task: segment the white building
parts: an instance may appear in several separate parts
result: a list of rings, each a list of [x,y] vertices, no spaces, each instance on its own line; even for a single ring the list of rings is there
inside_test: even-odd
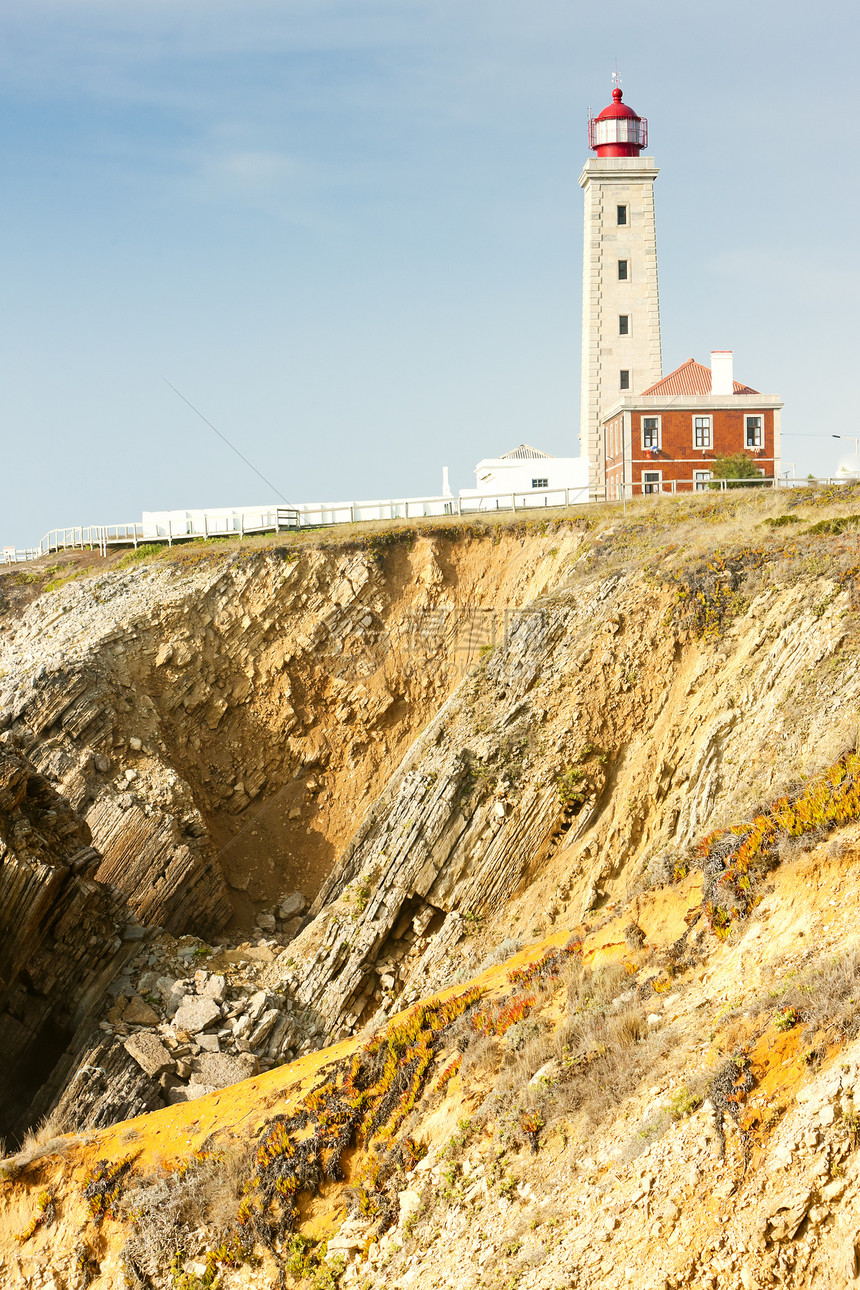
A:
[[[485,498],[491,505],[493,498],[517,496],[517,505],[561,505],[588,501],[588,462],[586,458],[556,457],[525,444],[521,444],[501,457],[482,459],[475,468],[476,484],[475,489],[461,489],[459,495],[461,499]]]

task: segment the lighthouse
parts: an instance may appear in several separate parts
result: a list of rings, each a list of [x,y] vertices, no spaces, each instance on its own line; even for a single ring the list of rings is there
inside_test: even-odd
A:
[[[616,85],[610,105],[588,121],[588,145],[597,155],[587,161],[579,179],[585,203],[583,270],[582,381],[580,438],[582,454],[589,462],[589,495],[594,501],[605,498],[605,447],[601,413],[627,392],[643,391],[662,377],[662,362],[653,184],[658,173],[653,158],[641,155],[648,143],[648,123],[623,102],[623,91]]]

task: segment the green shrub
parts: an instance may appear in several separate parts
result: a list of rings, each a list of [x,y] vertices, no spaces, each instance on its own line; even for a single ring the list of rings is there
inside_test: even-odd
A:
[[[733,481],[728,484],[729,488],[745,487],[749,486],[745,481],[761,479],[754,460],[745,452],[739,452],[734,454],[717,454],[711,471],[712,475],[712,482],[708,485],[712,490],[721,487],[716,481],[726,480]]]
[[[788,514],[783,514],[776,517],[770,517],[766,518],[762,521],[762,525],[772,528],[781,528],[789,525],[801,523],[800,517]]]
[[[564,806],[571,806],[581,804],[587,796],[588,785],[585,770],[580,766],[573,766],[556,776],[556,784],[560,803]]]
[[[117,563],[117,568],[124,568],[129,567],[148,559],[159,558],[166,554],[170,549],[167,545],[158,543],[147,543],[140,545],[135,549],[126,553]]]

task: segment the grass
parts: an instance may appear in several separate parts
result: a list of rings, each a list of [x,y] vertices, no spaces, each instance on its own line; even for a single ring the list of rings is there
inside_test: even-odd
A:
[[[153,1280],[175,1260],[178,1250],[188,1257],[205,1257],[209,1251],[228,1251],[234,1234],[236,1199],[250,1163],[250,1148],[238,1146],[233,1149],[217,1152],[199,1151],[183,1166],[171,1170],[159,1168],[124,1188],[120,1210],[131,1228],[131,1235],[121,1252],[125,1267]],[[205,1226],[205,1242],[198,1235]]]
[[[13,1177],[27,1169],[32,1164],[48,1156],[65,1155],[77,1139],[68,1135],[68,1127],[65,1122],[55,1111],[42,1118],[36,1126],[26,1131],[18,1151],[10,1155],[0,1157],[0,1176]]]
[[[120,555],[112,553],[92,570],[126,569],[157,560],[176,566],[244,552],[267,551],[289,560],[308,550],[366,551],[378,564],[398,548],[407,550],[422,536],[445,541],[519,539],[567,530],[581,534],[586,539],[567,572],[577,581],[599,570],[604,576],[642,566],[651,579],[660,583],[693,571],[717,551],[730,554],[748,543],[752,529],[760,525],[765,579],[785,580],[802,572],[814,573],[816,561],[821,573],[847,577],[860,560],[856,513],[850,511],[860,498],[860,485],[791,490],[742,490],[726,495],[697,494],[633,499],[624,513],[617,504],[604,503],[524,512],[360,522],[294,532],[195,538],[173,544],[145,543]],[[15,581],[38,585],[50,580],[62,566],[42,566],[15,575]],[[795,548],[783,549],[792,529],[804,520],[813,521]],[[843,549],[834,549],[834,538],[842,540]],[[742,581],[750,582],[748,570]]]
[[[127,552],[116,561],[115,568],[122,569],[134,567],[143,562],[161,558],[169,554],[170,549],[166,544],[156,543],[145,543]]]
[[[850,751],[792,792],[777,799],[746,823],[712,831],[697,846],[698,861],[704,873],[703,907],[712,928],[719,937],[726,938],[734,920],[748,915],[757,902],[762,879],[787,852],[805,838],[816,842],[832,828],[860,818],[860,752]]]
[[[42,589],[46,594],[55,591],[70,582],[89,575],[94,571],[87,567],[72,571],[63,576],[52,579],[44,585]]]
[[[802,1025],[802,1038],[805,1043],[824,1036],[827,1044],[844,1044],[860,1036],[860,948],[853,947],[840,954],[820,958],[803,971],[782,979],[774,978],[771,987],[748,1003],[740,1005],[725,1015],[723,1025],[741,1018],[763,1018],[762,1030],[772,1023],[776,1031],[786,1031]]]

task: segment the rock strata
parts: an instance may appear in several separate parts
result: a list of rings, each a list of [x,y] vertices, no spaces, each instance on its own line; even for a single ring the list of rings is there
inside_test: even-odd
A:
[[[46,1096],[39,1097],[41,1087],[48,1086],[63,1053],[89,1009],[99,1002],[107,985],[134,948],[124,937],[132,917],[121,893],[91,878],[101,862],[86,825],[6,735],[0,741],[0,1044],[4,1057],[0,1078],[1,1131],[14,1132],[46,1109]]]

